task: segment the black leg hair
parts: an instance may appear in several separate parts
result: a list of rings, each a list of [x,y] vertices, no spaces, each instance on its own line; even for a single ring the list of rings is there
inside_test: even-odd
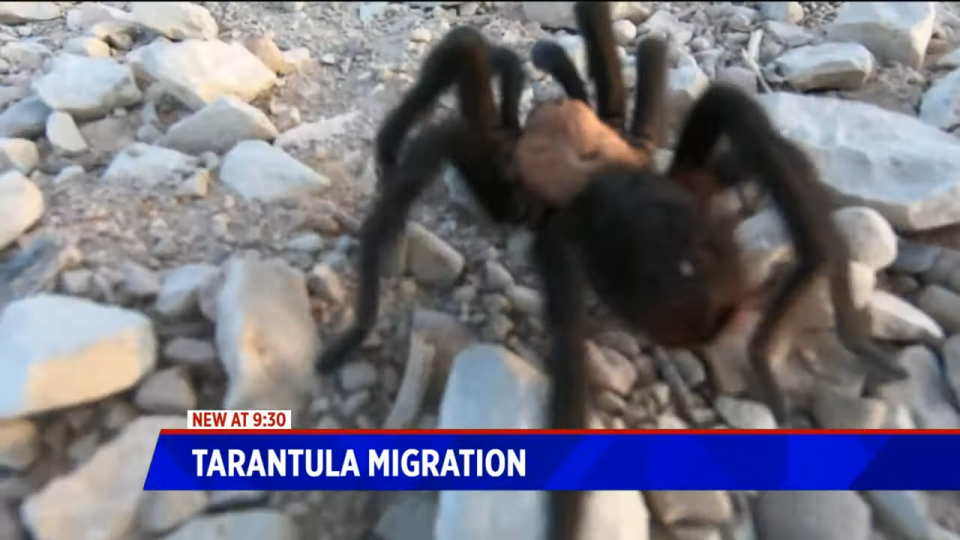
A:
[[[359,281],[353,324],[320,354],[316,364],[318,371],[323,374],[331,373],[345,363],[356,349],[360,347],[375,325],[379,309],[379,279],[384,255],[405,227],[409,210],[416,199],[433,180],[446,160],[456,161],[456,152],[461,148],[469,148],[477,143],[470,127],[461,121],[453,120],[439,125],[429,127],[418,133],[411,141],[407,156],[399,167],[393,171],[393,178],[383,184],[371,211],[361,227],[359,238]]]
[[[651,151],[662,144],[665,118],[667,78],[667,41],[652,36],[641,40],[636,49],[637,66],[633,108],[628,134],[629,142],[636,147],[647,148]]]
[[[670,169],[672,175],[705,166],[713,148],[722,134],[730,138],[735,159],[745,167],[745,174],[724,176],[725,181],[740,181],[748,175],[754,176],[771,196],[791,234],[798,264],[780,289],[774,294],[751,342],[750,355],[752,367],[760,377],[771,406],[780,421],[784,421],[786,404],[773,377],[773,350],[790,320],[791,313],[819,276],[829,273],[838,331],[841,341],[852,351],[869,357],[865,365],[875,379],[886,381],[906,378],[907,372],[869,340],[867,325],[853,304],[848,272],[848,248],[828,213],[832,205],[827,191],[819,182],[814,166],[801,150],[778,133],[760,106],[736,87],[717,83],[713,85],[694,106],[684,126]]]
[[[545,299],[544,312],[551,343],[547,365],[552,379],[552,386],[547,413],[548,427],[552,429],[583,429],[587,427],[588,394],[584,320],[583,279],[579,268],[565,244],[565,235],[557,218],[547,217],[537,231],[533,247],[533,256],[544,290]],[[574,540],[578,536],[583,514],[584,492],[570,491],[551,491],[549,495],[549,520],[546,538],[550,540]]]
[[[547,40],[540,40],[534,44],[531,52],[532,62],[535,67],[551,75],[561,86],[569,98],[581,101],[589,105],[588,97],[584,82],[580,76],[575,65],[561,45],[553,41]]]
[[[500,98],[500,116],[501,128],[513,133],[521,132],[520,113],[520,101],[526,80],[526,75],[521,61],[518,55],[509,49],[502,47],[494,47],[491,52],[491,61],[494,74],[499,76]]]
[[[402,100],[386,117],[376,135],[375,148],[377,167],[382,171],[395,166],[404,139],[412,126],[436,101],[447,88],[458,82],[458,95],[460,111],[469,124],[477,130],[484,131],[493,129],[497,121],[497,112],[490,86],[491,70],[488,58],[506,71],[512,73],[513,77],[506,77],[512,89],[522,90],[523,80],[515,81],[516,74],[511,65],[511,58],[501,50],[492,50],[486,39],[479,30],[468,26],[461,26],[453,29],[440,41],[424,60],[419,79]],[[520,66],[519,58],[512,57]],[[522,64],[519,69],[522,75]]]
[[[609,2],[576,2],[573,7],[578,26],[584,39],[589,73],[594,82],[597,95],[597,115],[619,133],[623,132],[625,118],[626,92],[622,74],[622,69],[612,31],[611,7]]]

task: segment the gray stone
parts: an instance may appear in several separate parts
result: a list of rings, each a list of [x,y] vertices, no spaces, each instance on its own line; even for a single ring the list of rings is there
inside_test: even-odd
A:
[[[294,198],[318,193],[330,184],[330,180],[287,154],[282,150],[259,140],[248,140],[236,144],[224,158],[219,173],[221,181],[229,185],[246,199],[274,200],[284,198]]]
[[[775,62],[785,80],[794,88],[800,91],[823,90],[831,89],[842,90],[854,90],[860,88],[874,71],[874,62],[872,54],[862,45],[854,43],[828,43],[819,45],[810,45],[791,50],[777,58]]]
[[[208,151],[224,154],[240,141],[249,140],[273,140],[279,132],[270,120],[262,111],[232,96],[225,96],[204,107],[195,113],[184,118],[169,128],[165,136],[158,143],[188,154],[198,155]]]
[[[249,102],[276,84],[276,74],[266,66],[240,43],[227,44],[217,40],[202,40],[191,39],[177,43],[156,42],[129,53],[128,58],[138,76],[162,83],[167,91],[193,110],[198,110],[224,96],[233,96],[244,102]]]
[[[94,58],[69,54],[61,54],[54,59],[49,72],[34,83],[34,90],[47,106],[54,110],[70,113],[74,118],[83,119],[102,117],[117,108],[135,105],[142,100],[142,95],[136,84],[131,69],[109,58]]]
[[[760,538],[782,540],[868,540],[871,530],[870,511],[867,505],[854,491],[766,491],[760,493],[755,508],[755,519]]]
[[[33,138],[43,133],[47,119],[52,111],[38,96],[30,96],[15,103],[7,108],[0,116],[0,137],[16,137]]]
[[[156,361],[156,344],[151,321],[140,313],[120,308],[100,305],[87,300],[51,294],[40,294],[10,303],[0,317],[0,357],[7,360],[0,364],[0,418],[20,417],[97,400],[128,389],[153,369]]]
[[[920,68],[933,30],[935,15],[934,2],[848,2],[843,4],[836,17],[826,28],[826,34],[829,39],[862,43],[871,51],[880,63],[899,62],[914,68]]]
[[[960,69],[956,69],[936,82],[925,92],[920,105],[919,116],[921,120],[946,131],[950,131],[960,125]]]
[[[466,349],[455,359],[439,414],[439,429],[528,429],[544,426],[543,404],[547,389],[547,379],[528,363],[504,349],[491,345],[477,345]],[[435,540],[485,540],[491,538],[540,538],[544,533],[543,492],[521,492],[443,491],[440,495],[437,519],[434,530]],[[581,536],[586,540],[646,540],[649,536],[649,518],[643,499],[637,491],[589,492]]]
[[[215,39],[218,34],[218,25],[208,10],[202,6],[191,2],[135,2],[130,5],[131,15],[138,22],[148,28],[166,37],[174,40],[193,39]]]
[[[300,535],[294,521],[289,517],[276,511],[258,509],[220,514],[195,519],[163,538],[164,540],[300,540]]]
[[[13,25],[42,21],[47,21],[61,17],[61,9],[56,3],[50,2],[0,2],[0,24]]]
[[[224,283],[217,302],[216,345],[229,380],[229,387],[223,403],[226,408],[299,409],[302,401],[313,387],[314,365],[319,343],[312,315],[304,275],[279,259],[261,261],[249,255],[232,259],[226,263]]]
[[[99,448],[90,459],[66,475],[54,478],[38,492],[28,497],[20,508],[20,515],[33,538],[47,540],[86,540],[93,537],[102,540],[125,540],[135,537],[138,510],[145,496],[143,487],[150,461],[161,429],[185,429],[186,417],[172,416],[145,416],[136,419],[114,438]]]
[[[146,144],[141,142],[135,142],[116,155],[104,172],[102,178],[104,182],[128,182],[143,186],[176,185],[186,177],[193,173],[199,163],[196,158],[170,149]]]
[[[960,222],[960,141],[913,117],[888,111],[871,104],[826,97],[818,97],[776,92],[758,97],[785,135],[801,143],[814,160],[820,171],[822,181],[849,203],[868,206],[880,212],[896,229],[909,231],[934,228]]]

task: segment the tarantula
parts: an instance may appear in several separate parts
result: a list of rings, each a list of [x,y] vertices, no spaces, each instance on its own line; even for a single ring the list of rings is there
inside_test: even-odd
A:
[[[525,78],[519,58],[509,50],[489,44],[478,30],[461,26],[450,31],[426,58],[418,81],[384,121],[374,141],[380,180],[378,195],[360,231],[359,284],[355,323],[318,357],[318,370],[326,374],[343,364],[371,331],[378,312],[379,272],[384,255],[403,228],[411,205],[448,160],[456,167],[486,212],[497,222],[528,227],[534,232],[532,255],[545,292],[544,314],[551,339],[548,366],[554,382],[547,415],[550,428],[584,428],[587,424],[587,384],[584,319],[584,282],[625,324],[662,346],[689,347],[709,342],[721,332],[744,302],[746,282],[733,235],[736,218],[713,211],[709,201],[720,191],[753,177],[770,193],[792,235],[798,263],[771,298],[749,346],[750,361],[760,380],[759,390],[780,422],[786,420],[787,403],[773,376],[774,353],[799,304],[820,275],[829,275],[839,334],[848,348],[870,358],[871,377],[880,382],[903,378],[907,374],[868,339],[865,317],[853,305],[848,276],[847,247],[829,217],[830,200],[807,156],[777,132],[758,104],[736,87],[713,84],[689,111],[669,170],[662,176],[652,168],[652,153],[659,143],[665,100],[667,62],[665,41],[648,37],[639,44],[634,109],[626,126],[626,91],[611,30],[610,6],[604,2],[578,2],[573,9],[588,52],[588,70],[597,94],[596,112],[590,109],[585,84],[560,45],[542,40],[532,50],[533,63],[558,81],[569,97],[536,106],[521,128],[518,102]],[[573,538],[580,521],[582,496],[576,492],[550,493],[550,540]],[[446,88],[457,86],[460,116],[421,129],[400,152],[406,134]],[[726,167],[719,167],[709,158],[721,135],[730,141]],[[491,87],[491,75],[500,76],[501,105],[498,114]]]

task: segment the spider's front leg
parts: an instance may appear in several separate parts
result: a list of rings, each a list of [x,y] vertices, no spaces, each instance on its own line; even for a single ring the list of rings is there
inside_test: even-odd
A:
[[[552,379],[552,386],[547,413],[548,429],[583,429],[587,427],[588,393],[585,338],[583,287],[584,283],[581,271],[565,242],[561,216],[554,214],[545,218],[536,232],[532,253],[545,294],[544,315],[551,342],[547,366]],[[548,528],[546,539],[551,540],[575,540],[583,518],[585,493],[573,491],[554,491],[549,493]]]

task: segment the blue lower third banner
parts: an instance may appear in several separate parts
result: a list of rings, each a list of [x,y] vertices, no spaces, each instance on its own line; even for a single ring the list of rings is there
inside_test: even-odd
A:
[[[145,490],[738,490],[960,490],[960,433],[905,432],[809,433],[764,432],[738,433],[717,431],[693,433],[607,432],[575,434],[540,432],[363,432],[297,431],[237,433],[162,432],[159,437],[145,483]]]

